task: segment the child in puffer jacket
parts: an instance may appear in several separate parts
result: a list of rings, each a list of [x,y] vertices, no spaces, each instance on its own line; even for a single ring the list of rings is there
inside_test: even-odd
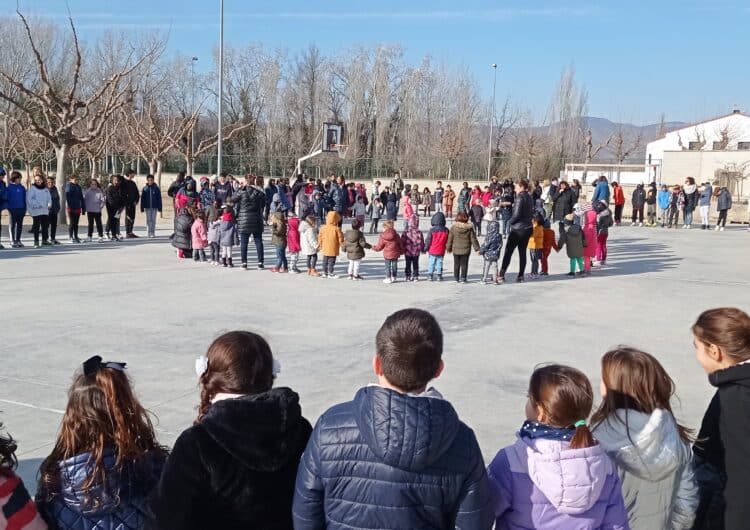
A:
[[[597,226],[597,212],[593,210],[588,210],[583,215],[583,231],[584,239],[587,243],[584,247],[584,271],[590,274],[592,266],[592,261],[596,254]]]
[[[293,211],[290,210],[287,225],[287,250],[289,254],[290,262],[290,272],[297,274],[301,272],[298,267],[299,256],[301,249],[299,226],[300,226],[300,220]]]
[[[594,439],[585,422],[593,406],[593,391],[589,380],[582,372],[570,367],[558,365],[547,365],[535,370],[531,376],[526,407],[526,419],[517,435],[517,442],[499,451],[487,470],[493,493],[497,529],[520,530],[530,528],[546,530],[577,530],[581,529],[630,530],[616,467],[610,458]]]
[[[569,213],[565,218],[558,243],[558,251],[565,247],[570,261],[570,271],[567,276],[576,276],[576,265],[578,268],[578,275],[585,275],[583,262],[584,250],[586,243],[582,229],[579,225],[574,222],[575,216]]]
[[[318,236],[317,221],[315,215],[308,215],[300,225],[300,240],[301,252],[306,256],[307,270],[309,276],[320,276],[316,269],[318,254],[320,249],[318,245]]]
[[[442,281],[443,264],[447,243],[449,231],[446,227],[446,220],[445,216],[442,212],[438,212],[432,216],[431,222],[432,228],[428,233],[424,243],[424,250],[428,255],[428,268],[427,273],[429,276],[430,281],[434,281],[437,274],[437,281]]]
[[[362,280],[363,278],[359,273],[361,262],[365,255],[365,250],[372,248],[365,238],[361,230],[363,223],[356,219],[352,222],[351,229],[344,234],[344,249],[347,254],[347,258],[349,263],[348,268],[348,276],[349,280]]]
[[[194,261],[206,262],[206,257],[205,250],[208,246],[208,241],[205,217],[205,213],[201,210],[195,212],[195,219],[191,227],[191,237]]]
[[[269,272],[276,273],[288,273],[288,263],[286,255],[287,239],[287,224],[284,214],[280,211],[276,211],[271,215],[272,243],[276,250],[276,257],[277,259],[275,267],[271,268]]]
[[[35,505],[24,485],[23,481],[14,472],[17,460],[15,455],[16,443],[10,435],[0,436],[0,529],[35,530],[46,530],[47,526],[38,513]]]
[[[488,223],[485,240],[480,247],[479,254],[483,256],[484,260],[483,271],[481,283],[486,284],[489,276],[489,283],[494,278],[497,285],[498,263],[502,242],[502,236],[500,233],[500,226],[498,222],[493,220]],[[491,272],[494,267],[494,273]]]
[[[544,242],[544,227],[543,229],[544,218],[540,212],[535,212],[532,218],[532,233],[529,239],[528,246],[531,263],[531,278],[536,279],[539,274],[539,263],[543,256]]]
[[[541,261],[541,266],[542,270],[540,274],[542,276],[547,276],[549,273],[549,264],[548,260],[552,250],[559,251],[556,241],[556,235],[554,231],[551,227],[551,223],[549,219],[544,219],[543,240],[543,245]]]
[[[318,240],[318,245],[323,255],[323,277],[335,279],[339,277],[334,273],[334,269],[337,257],[341,250],[341,246],[344,244],[344,236],[339,226],[342,217],[335,211],[330,211],[326,217],[326,224],[319,229]]]
[[[485,211],[482,205],[482,200],[478,198],[474,200],[469,212],[472,224],[477,235],[481,236],[482,232],[481,231],[482,221],[485,215]]]
[[[219,228],[220,256],[223,266],[224,267],[233,267],[232,258],[232,249],[235,241],[236,233],[236,227],[231,206],[226,206],[224,210]]]
[[[385,264],[385,278],[382,283],[390,284],[396,282],[397,278],[398,262],[399,257],[403,254],[403,249],[401,239],[394,228],[394,222],[389,220],[383,224],[383,230],[377,243],[372,249],[376,251],[382,251]]]
[[[401,237],[401,241],[406,261],[405,270],[406,281],[419,281],[419,257],[424,249],[424,237],[422,233],[419,229],[419,221],[418,216],[414,215],[407,220],[408,225]]]
[[[210,248],[210,264],[215,266],[219,264],[220,244],[220,239],[219,228],[221,224],[221,219],[217,211],[217,218],[213,220],[209,219],[208,230],[207,235]]]

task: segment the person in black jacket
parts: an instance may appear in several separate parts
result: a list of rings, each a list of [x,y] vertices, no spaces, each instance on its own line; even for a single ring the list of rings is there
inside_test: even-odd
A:
[[[82,189],[78,183],[78,176],[74,174],[69,177],[69,181],[66,185],[64,190],[66,198],[66,205],[69,221],[69,238],[71,243],[81,243],[78,235],[79,231],[79,222],[81,215],[85,215],[86,211],[84,197]]]
[[[692,329],[697,360],[709,375],[709,381],[717,390],[706,412],[693,449],[695,458],[695,473],[699,488],[700,501],[694,526],[694,530],[746,530],[750,519],[750,506],[747,493],[747,478],[750,474],[750,384],[750,316],[737,308],[718,308],[703,312],[698,318]]]
[[[117,175],[113,175],[109,184],[105,192],[105,204],[108,216],[107,223],[107,233],[111,240],[116,241],[120,241],[120,216],[124,207],[124,201],[121,188],[121,176]]]
[[[51,206],[49,210],[49,219],[50,241],[53,245],[60,245],[60,242],[56,238],[56,233],[58,221],[58,216],[61,209],[61,198],[57,187],[56,186],[56,181],[55,177],[49,176],[46,179],[51,199]]]
[[[181,188],[183,188],[185,179],[185,172],[180,171],[177,175],[176,180],[172,182],[168,188],[167,194],[170,198],[174,199]]]
[[[234,206],[234,214],[240,241],[241,265],[243,269],[247,269],[247,258],[249,239],[253,237],[257,253],[259,270],[264,269],[264,249],[262,237],[264,226],[264,210],[266,206],[266,196],[263,189],[263,178],[247,174],[245,178],[245,185],[232,199]]]
[[[443,333],[431,313],[418,309],[405,309],[390,315],[377,333],[373,366],[379,384],[362,387],[351,401],[334,406],[323,414],[316,425],[299,466],[293,508],[294,530],[360,528],[463,529],[486,530],[492,527],[493,515],[484,463],[475,435],[459,418],[453,406],[428,384],[442,372]]]
[[[552,210],[553,217],[559,224],[561,234],[564,227],[564,222],[565,218],[568,214],[573,213],[574,207],[576,203],[576,198],[567,181],[561,181],[556,190],[549,192],[553,202]]]
[[[200,378],[201,396],[198,417],[194,425],[183,432],[177,440],[167,461],[152,507],[158,530],[193,530],[255,528],[267,530],[292,530],[292,504],[295,480],[300,459],[311,433],[311,425],[302,415],[298,394],[287,387],[272,388],[273,382],[279,370],[268,344],[262,337],[248,331],[232,331],[218,337],[195,365]]]
[[[515,186],[516,197],[513,207],[513,212],[509,221],[510,227],[510,233],[508,237],[500,271],[497,280],[501,283],[505,281],[505,274],[509,265],[514,251],[518,247],[519,257],[519,272],[516,278],[517,283],[523,282],[526,264],[526,252],[529,240],[532,233],[532,219],[534,211],[533,202],[528,190],[529,186],[528,181],[521,179]]]
[[[227,179],[228,176],[226,172],[222,172],[219,176],[219,181],[215,184],[214,189],[215,199],[219,201],[219,206],[222,206],[227,203],[228,200],[230,200],[233,194],[233,188],[231,183]]]
[[[134,179],[135,177],[135,171],[131,170],[128,170],[122,183],[122,193],[125,207],[126,223],[126,238],[130,239],[138,237],[133,231],[136,212],[136,207],[140,199],[140,195],[137,184]]]
[[[640,183],[633,192],[631,201],[632,211],[632,221],[631,226],[637,226],[640,221],[640,226],[643,226],[644,214],[644,207],[647,197],[646,192],[642,183]]]

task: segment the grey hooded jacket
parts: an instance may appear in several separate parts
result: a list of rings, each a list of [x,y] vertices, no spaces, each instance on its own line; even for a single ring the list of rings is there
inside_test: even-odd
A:
[[[615,414],[594,428],[593,434],[603,448],[617,464],[622,484],[622,490],[631,530],[682,530],[691,528],[698,503],[698,493],[694,478],[690,446],[680,438],[674,418],[668,411],[657,409],[650,415],[632,410],[618,409]]]

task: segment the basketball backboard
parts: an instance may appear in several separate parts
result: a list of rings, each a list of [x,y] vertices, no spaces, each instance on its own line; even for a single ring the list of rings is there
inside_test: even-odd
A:
[[[343,126],[339,124],[327,122],[323,124],[322,147],[322,152],[334,152],[338,151],[338,147],[343,141]]]

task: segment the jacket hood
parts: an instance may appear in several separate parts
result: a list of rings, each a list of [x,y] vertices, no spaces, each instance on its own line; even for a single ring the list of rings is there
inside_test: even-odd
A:
[[[326,224],[330,225],[334,225],[337,226],[340,220],[341,219],[339,214],[338,213],[334,211],[329,211],[326,217]]]
[[[600,446],[577,449],[570,449],[568,442],[540,439],[518,439],[510,449],[509,458],[513,457],[522,462],[525,459],[530,479],[545,496],[558,512],[571,515],[582,514],[591,509],[601,496],[606,480],[607,475],[615,471],[609,457]]]
[[[362,234],[361,230],[349,229],[344,234],[344,238],[345,242],[353,244],[358,242]]]
[[[399,236],[395,229],[391,227],[384,230],[381,234],[381,238],[385,241],[393,241],[399,239]]]
[[[435,463],[451,446],[459,431],[461,424],[456,413],[451,404],[432,388],[419,396],[406,395],[395,391],[377,386],[369,386],[359,390],[354,399],[357,425],[365,442],[377,457],[389,466],[409,471],[420,471]]]
[[[413,215],[408,219],[407,224],[408,229],[419,230],[419,218],[415,215]]]
[[[213,403],[200,424],[217,444],[234,458],[251,470],[268,472],[275,471],[285,466],[294,458],[298,458],[308,439],[302,431],[309,428],[309,424],[302,418],[298,395],[289,388],[280,387],[261,394],[243,396]]]
[[[748,388],[750,388],[750,364],[739,364],[728,368],[714,372],[709,375],[709,380],[712,385],[718,387],[731,384]]]
[[[431,226],[436,227],[440,227],[442,228],[446,226],[446,220],[445,215],[441,212],[437,212],[432,216],[431,221]]]
[[[451,228],[455,228],[457,232],[467,232],[473,229],[472,225],[466,222],[454,222]]]
[[[488,223],[486,233],[486,239],[491,239],[496,238],[499,233],[499,223],[496,221],[492,221]]]
[[[594,435],[604,450],[614,458],[620,468],[643,480],[651,482],[659,481],[671,475],[690,458],[688,446],[681,440],[674,417],[667,411],[658,408],[650,414],[632,410],[618,409],[614,414],[594,429]]]

